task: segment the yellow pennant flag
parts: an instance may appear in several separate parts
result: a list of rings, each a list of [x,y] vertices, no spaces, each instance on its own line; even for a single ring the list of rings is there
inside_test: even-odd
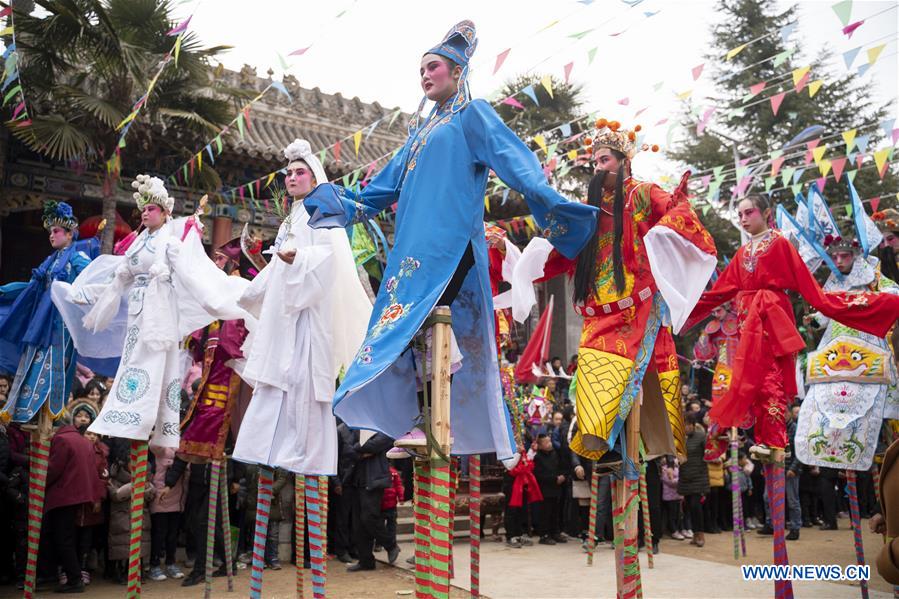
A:
[[[730,60],[740,53],[746,48],[748,44],[743,44],[739,46],[728,51],[726,55],[726,60]]]
[[[556,19],[548,24],[538,31],[538,33],[547,30],[560,22],[558,19]]]
[[[846,145],[846,151],[847,153],[851,152],[853,147],[857,132],[856,128],[842,132],[842,137]]]
[[[546,90],[550,97],[551,98],[555,97],[553,95],[552,81],[551,76],[547,75],[541,79],[541,84]]]
[[[691,95],[693,90],[691,89],[684,92],[677,94],[677,97],[682,100],[686,99]]]
[[[0,36],[5,36],[12,35],[13,31],[13,28],[14,27],[10,26],[0,30]]]
[[[890,152],[890,148],[884,148],[884,149],[874,152],[874,158],[876,167],[879,174],[883,169]]]
[[[353,136],[355,155],[358,156],[360,146],[362,137],[362,130],[358,130]]]
[[[182,39],[183,34],[179,34],[176,40],[174,47],[174,56],[175,64],[177,65],[179,57]]]
[[[805,67],[797,68],[792,71],[792,78],[794,85],[794,87],[798,85],[801,80],[808,74],[810,70],[810,65]]]
[[[886,44],[881,44],[875,47],[867,49],[868,63],[869,65],[873,65],[878,59],[884,48]]]
[[[545,139],[543,135],[537,134],[539,135],[534,136],[533,140],[540,148],[545,154],[547,150],[547,147]]]
[[[827,143],[817,147],[812,150],[813,157],[816,164],[820,162],[826,152],[827,148]]]
[[[485,212],[489,213],[489,197],[490,196],[486,195],[484,197],[484,202]]]
[[[198,171],[202,171],[202,151],[199,151],[196,156],[198,167]]]
[[[815,80],[817,81],[810,82],[808,86],[809,96],[812,97],[817,93],[822,86],[824,82],[823,80]]]
[[[817,163],[822,177],[827,177],[827,176],[831,169],[832,165],[831,160],[824,159]]]
[[[272,182],[277,173],[277,171],[269,174],[266,181],[265,185],[266,189]]]
[[[577,157],[577,150],[570,150],[567,154],[567,156],[568,160],[572,162],[576,161]]]
[[[137,111],[135,110],[127,116],[117,125],[116,129],[117,131],[121,129],[122,127],[135,118],[137,114]]]

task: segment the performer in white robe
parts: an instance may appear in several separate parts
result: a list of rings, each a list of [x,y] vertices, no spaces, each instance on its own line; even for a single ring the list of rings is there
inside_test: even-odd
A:
[[[240,461],[281,468],[303,475],[336,475],[337,451],[336,423],[331,408],[338,375],[351,361],[364,338],[372,307],[357,274],[348,237],[344,229],[312,229],[307,224],[309,218],[302,200],[316,185],[328,181],[323,169],[306,140],[296,140],[284,150],[288,163],[285,183],[293,203],[270,251],[275,255],[252,282],[238,303],[258,319],[258,325],[248,338],[242,350],[248,361],[240,376],[254,387],[253,396],[242,421],[233,456]]]
[[[248,282],[221,273],[203,251],[196,218],[171,220],[174,203],[160,179],[140,174],[133,183],[135,200],[142,213],[143,230],[128,248],[124,256],[102,256],[87,267],[71,285],[58,282],[52,286],[53,299],[71,332],[76,347],[82,355],[98,358],[121,356],[121,362],[106,402],[89,430],[97,434],[150,442],[159,447],[179,447],[179,420],[181,380],[187,365],[178,343],[184,336],[218,318],[230,319],[248,317],[235,303]]]

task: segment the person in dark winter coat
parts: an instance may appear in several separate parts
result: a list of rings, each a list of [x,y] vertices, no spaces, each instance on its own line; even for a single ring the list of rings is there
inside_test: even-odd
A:
[[[337,425],[338,439],[338,455],[337,474],[333,482],[333,493],[328,497],[331,503],[328,522],[331,539],[329,547],[341,562],[349,564],[353,562],[351,554],[355,554],[355,547],[351,533],[352,495],[347,493],[346,490],[352,476],[356,458],[353,433],[345,423],[341,422]]]
[[[710,490],[708,470],[704,458],[706,434],[701,425],[699,415],[692,413],[687,415],[685,430],[687,435],[686,442],[686,448],[687,452],[686,461],[680,465],[677,492],[684,497],[687,511],[690,517],[693,534],[692,544],[702,547],[704,544],[702,499]]]
[[[52,554],[57,564],[61,566],[66,575],[67,583],[56,590],[60,592],[81,592],[84,588],[77,548],[76,517],[81,504],[93,504],[96,498],[99,477],[96,466],[93,444],[72,425],[60,427],[51,440],[45,501],[45,514],[42,538],[46,543],[47,555]]]
[[[347,571],[372,570],[376,567],[372,548],[375,541],[387,550],[388,559],[391,564],[397,560],[400,550],[395,541],[389,538],[385,523],[381,515],[381,506],[384,490],[390,486],[391,480],[386,452],[393,446],[393,439],[381,433],[376,433],[362,443],[359,430],[350,431],[349,439],[352,443],[351,447],[346,448],[348,457],[353,455],[354,463],[344,494],[349,494],[352,507],[352,525],[358,559],[358,563],[349,565]]]
[[[537,437],[537,449],[534,459],[534,474],[544,499],[539,506],[539,522],[538,531],[540,535],[540,544],[554,545],[558,543],[566,543],[567,539],[561,534],[559,527],[559,502],[566,479],[566,475],[558,451],[554,448],[550,437],[544,433]]]

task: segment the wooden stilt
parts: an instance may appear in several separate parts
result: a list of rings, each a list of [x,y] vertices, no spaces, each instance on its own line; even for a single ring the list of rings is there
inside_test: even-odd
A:
[[[598,498],[599,474],[594,468],[590,474],[590,497],[587,538],[587,565],[592,567],[593,563],[596,543],[597,523],[597,515],[599,496]]]
[[[44,405],[39,413],[37,427],[31,431],[30,453],[29,458],[30,467],[28,493],[27,534],[27,549],[23,598],[32,599],[36,584],[37,564],[40,541],[49,457],[50,440],[52,432],[52,420],[48,406]]]
[[[451,336],[450,311],[448,307],[439,307],[434,310],[435,321],[432,338],[432,393],[430,409],[431,419],[431,428],[434,444],[430,449],[431,473],[431,536],[432,594],[435,599],[448,599],[450,582],[450,547],[452,540],[452,528],[450,502],[451,497],[450,488],[451,484],[449,455],[451,450],[450,433],[450,340]]]

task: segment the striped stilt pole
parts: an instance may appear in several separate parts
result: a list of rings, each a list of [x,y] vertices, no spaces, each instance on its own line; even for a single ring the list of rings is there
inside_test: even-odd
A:
[[[875,495],[880,501],[880,471],[882,463],[882,456],[875,456],[874,461],[874,467],[872,471],[873,482],[875,491]],[[899,585],[893,586],[893,594],[894,598],[899,599]],[[884,534],[884,543],[886,543],[886,537]]]
[[[765,464],[766,486],[768,490],[769,505],[774,533],[774,565],[788,565],[789,562],[785,540],[785,492],[784,469],[782,465],[772,464]],[[775,599],[792,599],[793,595],[792,583],[788,580],[776,580],[775,585]]]
[[[32,599],[36,582],[37,564],[44,504],[49,456],[49,441],[38,433],[33,433],[31,437],[30,452],[30,472],[28,488],[27,537],[27,552],[23,598]]]
[[[298,598],[304,598],[305,542],[305,527],[306,529],[305,516],[306,505],[305,478],[303,475],[295,474],[295,545],[296,594]]]
[[[734,559],[738,560],[740,556],[740,550],[742,545],[742,553],[745,557],[745,538],[743,528],[742,503],[739,480],[738,445],[736,434],[736,428],[732,427],[730,434],[729,447],[730,453],[729,468],[731,476],[733,542]]]
[[[434,599],[449,599],[450,563],[450,552],[452,535],[451,509],[450,505],[451,493],[451,485],[450,462],[440,459],[431,459],[431,532],[430,557],[432,577],[431,586]]]
[[[481,479],[480,464],[480,455],[470,455],[469,460],[469,471],[470,481],[469,500],[470,522],[470,591],[472,599],[480,597],[479,590],[480,542],[481,520],[480,506],[481,502],[481,494],[480,483]]]
[[[638,556],[636,521],[636,512],[638,504],[638,492],[639,480],[626,479],[613,481],[613,524],[615,532],[614,545],[618,566],[616,570],[620,584],[619,599],[631,599],[637,597],[642,597],[640,570]]]
[[[653,553],[653,535],[651,525],[646,478],[647,463],[642,462],[639,481],[639,493],[641,510],[643,515],[644,537],[644,546],[647,552],[648,569],[654,568]]]
[[[857,473],[853,470],[847,470],[847,485],[849,498],[851,523],[853,529],[854,543],[857,565],[865,565],[864,547],[863,546],[859,504],[857,485]],[[860,580],[860,587],[862,599],[869,599],[867,580]]]
[[[323,567],[323,574],[327,582],[327,567],[329,558],[328,543],[328,532],[329,522],[328,518],[329,508],[329,477],[325,476],[319,476],[319,486],[321,498],[322,512],[322,533],[323,539],[322,544],[323,558],[324,556]]]
[[[461,466],[458,458],[451,458],[449,465],[450,480],[449,493],[449,538],[448,555],[449,581],[455,578],[454,559],[455,516],[456,504],[456,496]]]
[[[130,467],[132,476],[132,489],[130,509],[130,531],[129,554],[126,598],[133,599],[141,596],[141,554],[144,506],[147,480],[148,462],[148,445],[147,441],[132,440],[131,445]]]
[[[312,574],[313,598],[318,599],[325,597],[325,589],[323,545],[323,526],[321,504],[321,498],[319,490],[319,476],[305,476],[306,498],[308,510],[308,530],[310,550],[310,558]]]
[[[431,599],[431,575],[429,550],[431,529],[430,520],[430,462],[426,460],[415,459],[413,511],[414,515],[415,567],[416,599]]]
[[[224,476],[220,476],[220,493],[222,504],[222,516],[224,536],[224,545],[225,561],[228,566],[227,571],[227,578],[228,592],[233,592],[233,576],[234,572],[233,551],[233,546],[231,530],[229,498],[227,475],[227,470]]]
[[[590,477],[590,497],[587,538],[587,565],[592,567],[593,563],[596,542],[597,520],[599,485],[599,475],[597,471],[591,470]]]
[[[205,578],[205,590],[204,595],[205,599],[210,599],[212,592],[212,581],[214,565],[215,528],[217,517],[218,504],[220,485],[220,480],[221,462],[214,459],[210,465],[210,475],[206,543]]]
[[[259,472],[258,493],[251,569],[250,592],[251,599],[261,599],[262,581],[264,565],[264,555],[271,505],[273,481],[273,472],[269,467],[259,466]]]

